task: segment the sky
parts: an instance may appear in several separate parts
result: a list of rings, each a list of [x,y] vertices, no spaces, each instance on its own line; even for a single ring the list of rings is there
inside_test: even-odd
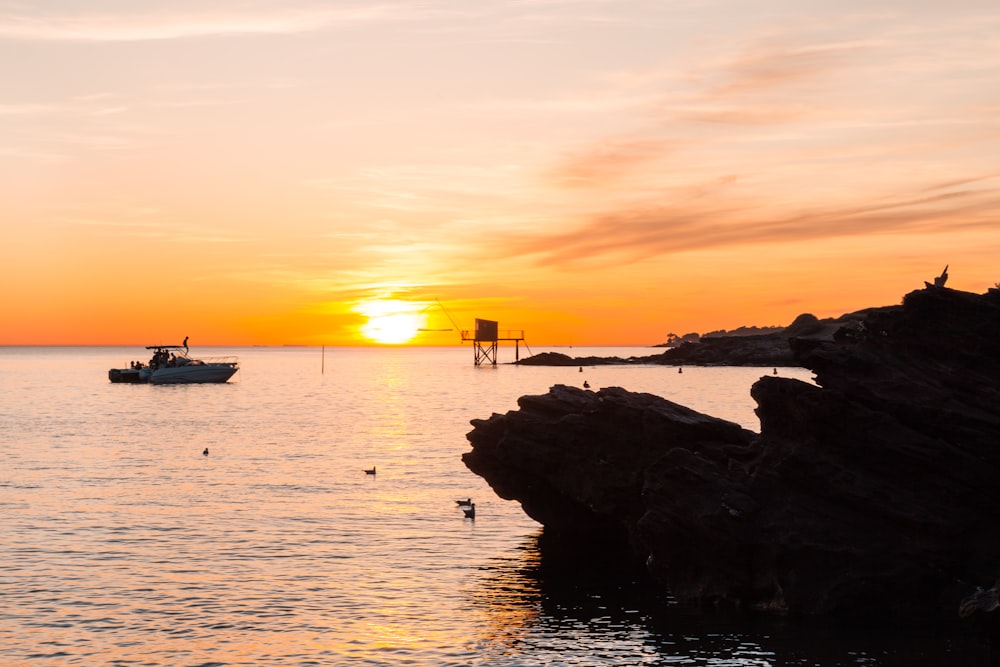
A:
[[[146,345],[191,340],[191,345],[457,344],[477,318],[499,321],[499,330],[521,332],[529,345],[652,345],[683,333],[790,324],[802,312],[828,318],[868,307],[895,304],[950,265],[948,287],[982,293],[1000,282],[1000,7],[996,1],[586,0],[437,0],[381,3],[376,0],[145,0],[0,2],[0,219],[4,224],[0,256],[0,345]]]

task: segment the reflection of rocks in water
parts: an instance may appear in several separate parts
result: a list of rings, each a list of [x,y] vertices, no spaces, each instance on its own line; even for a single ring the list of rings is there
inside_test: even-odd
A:
[[[617,608],[633,609],[642,608],[648,610],[665,608],[674,601],[651,582],[647,573],[619,549],[596,550],[590,545],[571,543],[546,535],[544,530],[538,539],[540,559],[534,572],[543,600],[543,606],[547,611],[579,608],[586,609],[597,607],[606,608],[610,614]]]
[[[679,603],[662,593],[628,564],[624,567],[636,576],[621,576],[618,557],[606,553],[601,559],[590,550],[567,549],[542,535],[528,539],[507,557],[496,558],[479,571],[481,575],[472,591],[472,613],[485,615],[487,631],[476,643],[494,655],[517,655],[517,664],[615,664],[769,665],[778,664],[844,665],[876,664],[880,667],[912,667],[916,665],[980,665],[988,647],[972,636],[942,636],[940,626],[908,622],[874,628],[866,622],[824,618],[790,618],[746,613],[730,608],[706,609]]]

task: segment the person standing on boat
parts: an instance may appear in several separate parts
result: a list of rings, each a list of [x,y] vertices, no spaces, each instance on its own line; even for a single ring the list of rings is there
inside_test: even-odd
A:
[[[188,351],[188,336],[185,336],[183,343],[183,345],[185,349],[185,353],[189,352]]]

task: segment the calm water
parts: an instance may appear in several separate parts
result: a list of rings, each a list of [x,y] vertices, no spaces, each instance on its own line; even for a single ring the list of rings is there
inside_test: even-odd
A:
[[[946,636],[918,627],[874,636],[864,630],[697,616],[621,582],[606,582],[544,562],[538,551],[539,528],[515,503],[501,500],[461,463],[470,420],[513,409],[518,396],[545,392],[553,384],[616,386],[655,393],[758,430],[748,386],[767,369],[630,367],[561,368],[473,367],[470,347],[430,349],[332,348],[324,353],[311,347],[193,350],[204,355],[239,354],[243,368],[230,385],[162,386],[111,385],[105,371],[143,356],[133,348],[0,348],[0,665],[288,666],[293,665],[985,665],[1000,657],[975,635]],[[648,355],[649,349],[573,349],[567,354]],[[477,503],[477,520],[466,520],[453,500],[470,495]],[[807,370],[780,369],[782,375],[810,379]],[[509,361],[513,352],[501,347],[500,362]],[[362,472],[375,464],[377,476]]]

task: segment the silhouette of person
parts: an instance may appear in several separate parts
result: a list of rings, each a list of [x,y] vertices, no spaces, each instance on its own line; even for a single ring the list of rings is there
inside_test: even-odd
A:
[[[188,336],[185,336],[183,343],[184,348],[186,353],[188,350]]]

